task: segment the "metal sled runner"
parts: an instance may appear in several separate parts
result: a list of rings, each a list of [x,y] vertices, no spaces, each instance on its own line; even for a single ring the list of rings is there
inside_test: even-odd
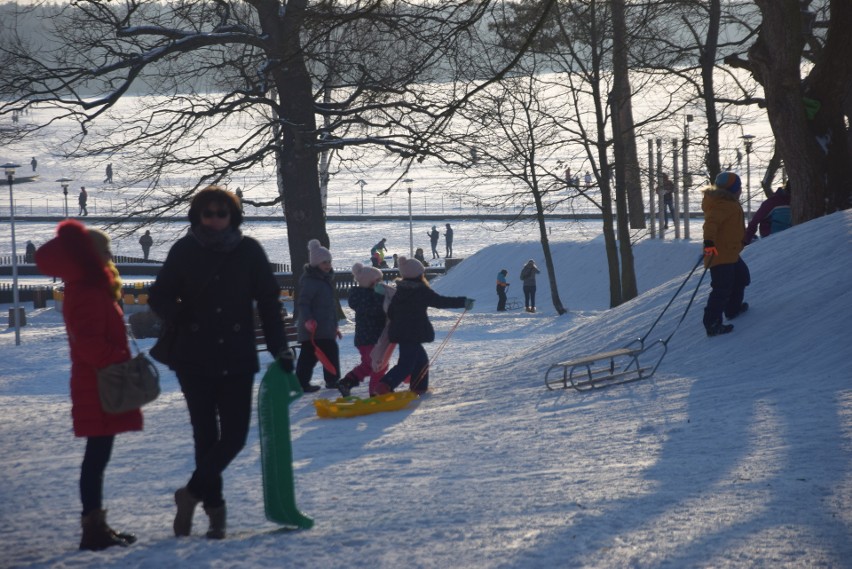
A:
[[[649,378],[654,375],[667,352],[668,343],[685,318],[692,304],[707,271],[703,272],[684,312],[671,334],[666,338],[646,343],[650,334],[684,287],[704,258],[700,258],[646,334],[621,348],[576,358],[551,365],[545,375],[545,385],[550,390],[572,388],[578,391],[583,391],[628,383]]]

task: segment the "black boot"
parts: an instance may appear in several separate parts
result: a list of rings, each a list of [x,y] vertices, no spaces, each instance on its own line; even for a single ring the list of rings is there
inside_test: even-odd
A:
[[[736,313],[733,314],[729,316],[727,316],[728,320],[731,320],[746,312],[747,311],[749,307],[748,303],[744,302],[740,304],[740,306]]]
[[[711,337],[726,334],[732,332],[734,326],[730,324],[723,324],[720,322],[716,322],[706,327],[706,332],[708,337]]]
[[[346,397],[350,395],[351,389],[359,385],[360,382],[351,372],[346,374],[338,383],[338,389],[342,397]]]
[[[224,539],[226,536],[226,507],[224,501],[221,506],[215,507],[204,507],[210,521],[209,528],[206,534],[207,538],[212,539]]]
[[[83,550],[98,551],[105,549],[112,546],[120,546],[125,547],[137,539],[129,533],[128,536],[132,537],[133,541],[127,541],[122,538],[106,524],[106,510],[95,510],[82,517],[81,523],[82,527],[82,536],[79,549]]]
[[[173,525],[174,532],[176,537],[185,537],[191,534],[192,523],[195,509],[200,501],[199,499],[192,495],[186,486],[175,491],[174,498],[177,510]]]

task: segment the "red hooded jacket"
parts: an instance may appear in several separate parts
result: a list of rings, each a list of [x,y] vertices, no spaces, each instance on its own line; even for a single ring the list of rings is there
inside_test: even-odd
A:
[[[35,261],[40,271],[47,275],[61,277],[65,283],[63,311],[70,349],[71,367],[70,385],[74,434],[79,437],[103,436],[142,429],[143,419],[140,409],[118,414],[107,414],[101,407],[97,386],[97,370],[130,359],[130,354],[122,312],[112,294],[113,276],[103,262],[84,226],[75,220],[67,220],[58,225],[57,236],[36,250]]]

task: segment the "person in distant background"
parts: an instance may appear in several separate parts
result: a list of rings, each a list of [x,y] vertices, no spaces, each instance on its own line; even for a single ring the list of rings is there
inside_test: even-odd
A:
[[[663,200],[664,228],[668,228],[669,223],[668,220],[669,214],[674,222],[675,217],[673,201],[674,193],[674,184],[667,174],[663,173],[662,176],[662,184],[660,190]]]
[[[27,241],[25,249],[25,255],[24,259],[26,263],[34,263],[34,259],[36,248],[32,241]]]
[[[239,201],[241,211],[244,212],[243,199],[243,193],[240,186],[235,191],[235,195],[236,195]]]
[[[108,183],[112,184],[113,182],[113,170],[112,165],[111,163],[106,166],[106,177],[104,181],[104,183]]]
[[[77,216],[81,215],[86,216],[88,215],[87,205],[87,201],[88,195],[86,191],[85,187],[81,187],[80,192],[78,196],[78,202],[80,209]]]
[[[35,172],[36,172],[37,167],[38,163],[37,159],[34,157],[32,157],[31,162],[32,171]]]
[[[749,223],[745,233],[744,242],[747,246],[753,241],[758,230],[761,238],[765,238],[772,234],[788,229],[791,225],[791,215],[789,186],[789,180],[786,186],[777,189],[774,195],[764,201],[758,209]]]
[[[440,235],[440,233],[437,229],[436,226],[432,226],[431,231],[427,232],[428,237],[429,235],[432,252],[432,259],[440,258],[437,248]]]
[[[82,537],[79,546],[81,550],[100,550],[115,546],[127,546],[137,541],[134,535],[115,531],[107,525],[103,505],[104,473],[111,457],[115,435],[125,432],[143,430],[143,416],[140,409],[116,414],[106,413],[102,408],[98,393],[97,371],[103,368],[131,359],[123,316],[117,300],[121,297],[121,283],[111,259],[109,236],[98,230],[88,229],[77,220],[65,220],[58,225],[56,236],[36,251],[35,260],[40,272],[59,277],[65,281],[63,313],[70,350],[71,366],[70,386],[72,423],[75,437],[86,437],[86,445],[80,473],[79,486],[82,509],[81,515]]]
[[[139,242],[142,248],[143,252],[143,258],[146,262],[149,258],[150,250],[153,244],[153,239],[150,233],[150,230],[146,230],[145,234],[141,238],[140,236]]]
[[[429,266],[427,261],[425,259],[425,254],[422,248],[417,248],[415,252],[414,258],[421,262],[421,263],[425,267]]]
[[[445,236],[446,251],[445,258],[451,258],[453,254],[453,248],[454,232],[449,222],[444,226],[446,227]]]
[[[508,273],[508,269],[503,269],[497,274],[496,285],[496,290],[498,297],[497,311],[505,311],[507,299],[506,288],[510,286],[506,279]]]
[[[535,298],[536,290],[536,275],[540,272],[533,259],[529,259],[523,268],[520,274],[520,279],[522,280],[523,286],[525,309],[528,312],[534,313],[536,310],[536,302]]]

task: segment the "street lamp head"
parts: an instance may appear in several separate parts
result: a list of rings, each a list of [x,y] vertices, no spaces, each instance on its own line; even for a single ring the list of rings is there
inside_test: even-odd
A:
[[[68,190],[69,182],[74,180],[73,179],[62,177],[64,178],[57,179],[56,182],[60,183],[61,186],[64,194],[68,194]]]
[[[746,134],[745,134],[740,137],[744,142],[745,148],[747,153],[751,153],[752,144],[753,140],[755,137],[754,135]]]
[[[5,171],[6,176],[11,180],[14,176],[15,169],[20,167],[20,165],[15,163],[7,162],[9,163],[4,164],[1,166]]]

